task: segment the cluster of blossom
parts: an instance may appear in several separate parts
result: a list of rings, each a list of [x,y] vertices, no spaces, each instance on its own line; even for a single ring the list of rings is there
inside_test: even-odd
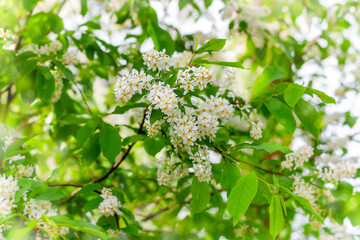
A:
[[[30,199],[30,200],[25,203],[23,213],[24,215],[28,215],[28,218],[31,220],[39,220],[44,213],[48,217],[57,215],[56,211],[53,209],[52,208],[51,201]]]
[[[270,30],[271,26],[268,26],[267,23],[261,21],[260,18],[270,15],[271,10],[268,6],[264,5],[260,5],[254,4],[255,5],[245,4],[241,2],[229,1],[226,5],[223,14],[222,18],[225,19],[230,18],[234,20],[235,29],[237,32],[239,26],[242,21],[246,22],[247,26],[247,31],[251,36],[256,47],[261,48],[264,46],[264,30]]]
[[[188,175],[189,174],[189,170],[185,164],[179,162],[177,158],[165,156],[161,156],[158,158],[157,165],[158,168],[157,173],[157,180],[159,184],[159,185],[170,186],[172,182],[176,181],[177,179]]]
[[[337,182],[343,179],[349,178],[353,178],[356,176],[357,170],[357,169],[354,163],[346,162],[342,160],[339,160],[338,157],[323,157],[321,158],[316,160],[316,165],[319,170],[317,173],[318,178],[320,178],[325,182]],[[329,159],[333,159],[336,161],[332,162],[329,162]]]
[[[294,178],[293,189],[294,190],[293,193],[304,198],[308,200],[312,207],[317,211],[319,207],[315,204],[317,197],[318,193],[318,189],[314,188],[316,187],[314,186],[309,183],[304,181],[304,179],[302,179],[300,175],[297,174],[292,176]]]
[[[120,215],[121,213],[119,209],[121,205],[117,198],[116,197],[112,195],[112,193],[110,189],[104,187],[101,192],[101,194],[100,196],[104,199],[100,204],[98,208],[99,209],[99,213],[106,216],[107,217],[112,216],[116,213]]]
[[[70,65],[75,65],[79,64],[80,61],[78,57],[78,53],[75,51],[71,51],[64,53],[64,55],[62,57],[61,61],[63,64]]]
[[[174,52],[171,58],[174,66],[176,68],[183,68],[187,66],[192,56],[192,52],[186,51],[182,52]]]
[[[209,156],[208,152],[204,149],[199,149],[199,151],[195,154],[190,157],[193,161],[193,168],[195,175],[201,183],[202,181],[207,182],[209,182],[210,181],[212,172],[211,171],[212,168],[210,163]]]
[[[262,132],[261,127],[263,124],[260,118],[257,113],[256,109],[254,109],[251,113],[250,111],[248,123],[250,127],[250,137],[256,140],[262,138]]]
[[[345,117],[344,113],[334,113],[332,114],[328,114],[324,115],[324,116],[322,120],[322,121],[325,126],[334,122],[338,121],[343,118],[345,118]]]
[[[37,225],[42,227],[44,230],[52,235],[60,236],[64,236],[68,234],[69,233],[69,229],[68,227],[60,226],[57,228],[56,228],[53,226],[51,226],[46,223],[42,221],[38,221],[37,224]]]
[[[4,28],[0,28],[0,38],[1,38],[5,41],[7,41],[9,39],[14,39],[14,36],[10,33],[8,29],[5,30]]]
[[[29,165],[25,166],[21,164],[17,166],[18,170],[16,176],[17,178],[26,177],[31,177],[34,171],[34,167],[31,165]]]
[[[244,93],[240,92],[240,90],[236,87],[235,82],[236,82],[235,69],[233,68],[226,68],[224,76],[218,83],[218,84],[220,87],[218,92],[221,95],[225,94],[226,91],[228,91],[228,97],[234,98],[237,96],[244,98]]]
[[[147,99],[151,102],[154,107],[154,109],[161,109],[163,113],[167,115],[171,115],[174,113],[179,111],[178,108],[178,101],[177,96],[169,85],[164,86],[164,82],[159,82],[154,84],[151,88],[150,92],[147,97]]]
[[[240,226],[241,227],[237,229],[236,228],[235,233],[237,237],[243,237],[245,235],[249,235],[249,233],[259,233],[259,229],[255,227],[251,227],[248,225],[246,224],[244,224]]]
[[[173,66],[173,63],[171,59],[168,55],[165,54],[165,50],[160,51],[160,52],[156,50],[152,50],[143,54],[143,57],[144,63],[148,68],[154,70],[152,71],[156,71],[158,69],[159,71],[163,71],[164,70],[169,71],[171,66]]]
[[[161,124],[163,123],[163,119],[155,121],[152,125],[150,122],[150,119],[151,111],[148,111],[148,115],[147,113],[144,123],[145,124],[148,136],[153,137],[159,134],[159,130],[161,129]]]
[[[349,140],[349,138],[347,137],[342,137],[340,138],[334,138],[327,141],[326,144],[325,148],[327,151],[331,151],[337,149],[345,147],[345,146]]]
[[[50,102],[54,103],[58,101],[60,98],[62,92],[63,86],[63,80],[64,76],[62,72],[58,70],[53,70],[52,73],[54,77],[55,81],[55,90],[50,101]]]
[[[129,239],[126,233],[119,231],[121,230],[116,230],[111,229],[107,230],[107,232],[110,237],[110,239],[115,240],[127,240]]]
[[[286,168],[292,170],[290,169],[295,169],[303,166],[304,162],[308,161],[309,159],[313,154],[313,148],[309,146],[300,146],[295,152],[291,153],[285,155],[286,159],[281,164],[282,168]]]
[[[127,76],[119,77],[115,85],[115,96],[116,100],[120,102],[125,102],[129,100],[133,95],[137,93],[141,94],[143,89],[149,89],[151,85],[150,86],[150,82],[154,79],[151,75],[146,75],[143,71],[139,72],[137,70],[133,69],[131,73]]]
[[[1,175],[3,176],[0,176],[0,215],[6,215],[11,213],[11,209],[17,205],[13,205],[16,191],[20,188],[17,185],[17,180],[14,180],[12,176],[6,177],[5,175]]]
[[[177,75],[177,80],[179,84],[180,82],[180,87],[184,89],[184,94],[185,94],[189,91],[193,91],[196,86],[198,86],[200,90],[204,89],[208,83],[209,83],[213,82],[214,78],[214,73],[211,71],[203,67],[189,67],[185,70],[180,70]]]

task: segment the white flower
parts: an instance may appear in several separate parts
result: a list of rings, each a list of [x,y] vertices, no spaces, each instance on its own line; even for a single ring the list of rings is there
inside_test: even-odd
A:
[[[104,199],[100,204],[98,208],[101,215],[105,215],[107,217],[111,215],[112,216],[116,213],[120,215],[121,213],[119,209],[121,206],[120,202],[118,200],[115,196],[112,195],[111,190],[107,188],[103,188],[101,193],[101,197]]]
[[[181,70],[179,71],[177,76],[177,80],[180,84],[180,87],[184,89],[184,94],[185,94],[189,91],[193,91],[195,86],[198,86],[200,90],[204,89],[208,83],[209,83],[213,82],[214,78],[214,73],[210,70],[207,69],[203,67],[188,67],[185,71]]]
[[[57,215],[55,211],[55,210],[52,209],[52,206],[50,201],[42,200],[38,200],[30,199],[27,203],[26,201],[23,212],[24,215],[28,215],[28,218],[31,220],[39,220],[44,213],[48,217]]]
[[[114,230],[111,229],[107,230],[107,232],[111,238],[113,240],[127,240],[129,239],[127,235],[125,234],[127,233],[121,232],[119,231],[121,230]]]
[[[146,75],[143,71],[139,72],[135,69],[133,69],[131,73],[129,75],[122,77],[118,77],[118,78],[115,85],[115,89],[114,91],[116,100],[120,102],[125,102],[129,100],[133,95],[138,94],[136,93],[141,94],[143,89],[147,89],[150,87],[150,83],[153,79],[154,78],[150,75]]]
[[[16,166],[18,167],[17,175],[15,175],[19,178],[24,177],[31,177],[31,175],[32,175],[34,171],[34,167],[31,165],[29,165],[25,166],[20,164],[20,165]]]
[[[193,167],[196,178],[197,177],[200,182],[204,181],[205,182],[209,182],[211,178],[212,173],[211,169],[212,169],[206,150],[201,149],[196,155],[192,155],[190,158],[193,160]]]
[[[174,52],[172,56],[172,62],[174,63],[174,67],[177,68],[183,68],[187,66],[192,56],[192,53],[188,51],[185,51],[180,53],[178,52]]]
[[[165,50],[163,50],[160,52],[156,50],[152,50],[143,54],[143,57],[144,63],[148,68],[154,70],[152,71],[156,71],[158,69],[159,71],[163,71],[164,70],[169,71],[171,66],[173,66],[173,63],[171,59],[168,55],[165,54]]]
[[[147,99],[153,104],[153,108],[156,109],[161,109],[164,114],[169,115],[170,115],[178,111],[178,99],[172,88],[168,85],[164,86],[162,82],[154,84],[151,88],[149,95],[148,93]]]
[[[298,168],[303,166],[304,162],[308,161],[313,154],[313,148],[309,146],[302,146],[295,151],[296,152],[290,153],[285,155],[286,159],[285,163],[282,163],[282,167],[285,168],[292,169],[292,168],[295,163],[294,169]]]
[[[55,81],[55,90],[50,100],[50,102],[54,103],[57,102],[60,98],[62,92],[63,86],[63,82],[64,74],[59,70],[54,70],[52,71],[51,71],[54,77]]]
[[[62,60],[61,60],[63,64],[71,65],[75,65],[79,64],[80,60],[79,60],[77,52],[71,51],[66,53],[63,56]]]

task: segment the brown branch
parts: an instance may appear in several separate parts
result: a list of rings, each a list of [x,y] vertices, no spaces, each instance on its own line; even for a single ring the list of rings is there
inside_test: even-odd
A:
[[[129,145],[126,151],[116,163],[114,163],[112,167],[102,176],[98,178],[92,180],[88,183],[84,185],[81,187],[79,187],[72,192],[68,198],[59,203],[61,205],[68,202],[75,197],[75,196],[81,189],[83,187],[87,185],[100,182],[107,178],[111,173],[115,171],[118,167],[126,158],[129,154],[131,150],[136,143],[138,141],[135,141]],[[139,134],[142,130],[144,123],[146,115],[147,109],[148,109],[147,107],[144,111],[143,119],[137,132]]]
[[[180,159],[183,160],[183,159],[179,152],[177,151],[176,150],[174,146],[171,142],[170,140],[170,144],[174,152],[176,152]],[[166,133],[162,130],[161,129],[162,134],[167,138],[167,137]]]
[[[142,222],[148,221],[149,220],[155,217],[160,214],[169,210],[170,210],[170,207],[166,207],[162,209],[161,209],[158,211],[154,213],[149,215],[142,220]]]

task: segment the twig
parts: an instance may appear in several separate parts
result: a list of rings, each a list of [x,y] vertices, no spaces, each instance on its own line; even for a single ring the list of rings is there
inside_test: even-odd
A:
[[[82,90],[77,86],[77,83],[74,84],[76,88],[77,88],[80,93],[86,107],[88,111],[92,116],[93,114],[93,113],[90,108],[88,104],[84,94]]]

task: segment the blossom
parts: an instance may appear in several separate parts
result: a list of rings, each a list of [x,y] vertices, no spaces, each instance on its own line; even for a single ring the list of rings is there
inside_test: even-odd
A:
[[[192,52],[186,51],[182,52],[174,52],[171,58],[175,68],[183,68],[187,66],[192,56]]]
[[[309,146],[302,146],[295,151],[296,152],[290,153],[285,155],[286,161],[285,159],[285,163],[282,163],[282,167],[285,168],[292,169],[293,165],[295,169],[303,166],[304,162],[308,161],[313,154],[313,148]]]
[[[63,86],[63,81],[64,75],[61,71],[57,70],[52,70],[54,71],[51,71],[54,77],[55,81],[55,90],[50,100],[50,102],[54,103],[58,101],[60,98],[62,92]]]
[[[119,231],[121,230],[116,230],[111,229],[107,230],[108,235],[109,233],[110,239],[117,240],[127,240],[129,239],[126,233]]]
[[[164,71],[169,71],[171,66],[173,66],[173,63],[171,59],[168,55],[165,54],[165,49],[160,52],[156,50],[154,50],[144,53],[143,56],[144,63],[148,68],[153,70],[154,71],[155,71],[158,69],[160,71],[166,70]]]
[[[125,102],[129,100],[133,95],[138,94],[136,93],[141,94],[143,89],[147,89],[150,87],[150,83],[153,79],[154,78],[150,75],[146,75],[143,71],[140,72],[135,69],[133,69],[131,73],[127,76],[119,77],[118,78],[115,85],[115,89],[114,91],[116,100],[120,102]]]
[[[11,213],[11,209],[16,205],[13,204],[16,192],[19,188],[17,185],[17,180],[13,180],[15,179],[11,176],[7,177],[5,175],[1,175],[0,178],[0,215],[6,215]]]
[[[203,180],[204,182],[208,182],[210,181],[212,172],[211,171],[212,167],[211,166],[207,152],[205,150],[201,149],[196,155],[193,155],[190,157],[193,161],[193,167],[195,175],[201,183]]]
[[[203,67],[189,67],[185,70],[181,70],[179,71],[177,76],[177,80],[180,84],[180,87],[184,89],[184,94],[185,94],[189,91],[193,91],[195,86],[198,86],[200,90],[204,89],[208,83],[211,83],[214,79],[214,73],[210,70],[207,69]]]
[[[105,215],[107,217],[111,215],[112,216],[116,213],[120,215],[121,213],[119,210],[120,206],[121,207],[120,203],[116,197],[112,195],[111,190],[107,188],[103,188],[100,196],[104,199],[100,204],[98,208],[101,215]]]
[[[169,115],[170,115],[175,112],[178,111],[178,99],[172,88],[168,85],[164,86],[165,85],[161,82],[154,84],[151,88],[150,92],[147,97],[148,100],[153,104],[153,108],[156,109],[161,109],[164,114]]]
[[[34,170],[34,167],[31,165],[29,165],[25,166],[21,164],[16,167],[18,167],[18,171],[16,176],[19,178],[22,177],[29,177],[33,174]]]
[[[77,55],[77,52],[73,51],[68,51],[70,52],[66,52],[63,56],[61,60],[63,64],[74,65],[80,64],[79,63],[80,61]]]
[[[52,209],[51,201],[30,199],[27,203],[26,201],[23,212],[24,215],[28,215],[28,218],[31,220],[39,220],[44,213],[48,217],[57,215],[54,209]]]

